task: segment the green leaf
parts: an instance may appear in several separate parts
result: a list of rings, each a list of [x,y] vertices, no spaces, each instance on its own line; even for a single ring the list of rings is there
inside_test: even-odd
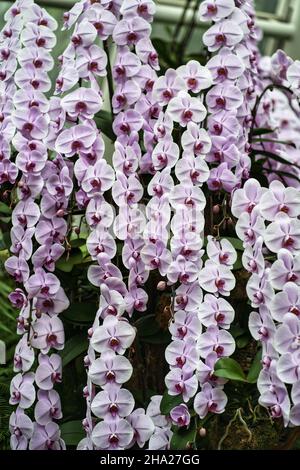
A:
[[[145,342],[149,344],[166,344],[170,342],[170,335],[169,331],[162,330],[157,322],[154,314],[139,318],[135,323],[135,327],[137,328],[140,341]]]
[[[244,334],[247,330],[239,325],[232,325],[229,331],[235,339]]]
[[[2,202],[0,202],[0,213],[8,216],[11,215],[12,211],[11,208]]]
[[[70,243],[72,247],[72,248],[76,248],[80,247],[86,243],[86,239],[81,238],[78,238],[71,240]]]
[[[289,178],[295,179],[298,182],[300,182],[300,179],[295,175],[291,173],[285,171],[272,169],[265,168],[262,170],[270,174],[274,173],[280,175],[278,176],[283,176]]]
[[[59,260],[57,261],[56,266],[59,270],[66,272],[71,272],[74,266],[81,263],[82,261],[82,253],[80,249],[74,248],[68,258],[67,255],[66,255]]]
[[[277,144],[282,144],[288,146],[292,146],[290,147],[296,148],[296,144],[290,141],[279,140],[267,138],[260,138],[258,139],[253,140],[253,143],[258,143],[265,142]]]
[[[242,269],[243,267],[242,260],[242,256],[240,252],[239,253],[238,251],[237,256],[238,254],[236,262],[234,264],[232,269],[233,271]]]
[[[167,391],[165,391],[161,401],[160,408],[161,413],[164,415],[168,415],[173,408],[178,405],[183,403],[183,399],[181,395],[179,395],[173,396],[169,395]]]
[[[141,338],[141,341],[150,344],[169,344],[171,339],[171,337],[169,331],[164,331],[160,330],[157,334],[144,337]]]
[[[194,426],[188,429],[184,429],[180,428],[174,432],[172,437],[171,439],[170,446],[171,450],[185,450],[188,446],[189,443],[195,443],[197,430],[195,426]]]
[[[87,324],[91,325],[94,319],[97,308],[97,304],[95,303],[87,302],[83,303],[75,302],[70,305],[70,307],[61,314],[63,319],[73,324],[78,324],[83,325]]]
[[[100,110],[95,116],[94,119],[96,123],[98,128],[111,140],[114,142],[116,138],[116,137],[113,131],[112,124],[112,113],[104,110]]]
[[[250,338],[248,334],[247,333],[243,335],[242,335],[236,339],[236,346],[240,349],[241,349],[248,345],[250,340]]]
[[[1,233],[0,231],[0,250],[2,251],[9,248],[11,246],[10,233],[8,232]]]
[[[143,338],[157,334],[160,330],[159,324],[157,322],[154,313],[150,315],[144,316],[139,318],[135,323],[135,327],[137,328],[140,338]]]
[[[231,237],[222,237],[222,239],[225,239],[229,241],[236,250],[240,251],[244,251],[243,244],[241,240],[237,238]]]
[[[215,367],[214,373],[217,377],[221,377],[233,380],[245,382],[247,381],[244,373],[241,367],[238,362],[231,358],[221,358],[216,362]]]
[[[71,362],[73,360],[82,354],[87,350],[88,346],[88,340],[85,335],[81,334],[79,334],[70,338],[65,344],[65,346],[61,353],[62,361],[63,366],[65,366]]]
[[[282,157],[278,155],[268,151],[262,150],[253,149],[251,153],[252,154],[255,156],[258,155],[264,156],[268,158],[270,158],[276,161],[285,165],[291,165],[292,167],[294,166],[298,168],[300,168],[299,166],[294,163],[289,162],[289,161]]]
[[[154,47],[158,53],[158,54],[160,58],[165,63],[162,65],[169,67],[176,66],[176,55],[174,50],[176,46],[176,43],[168,41],[166,41],[160,38],[153,38],[152,42]]]
[[[262,354],[262,350],[259,350],[256,355],[253,361],[247,376],[247,381],[251,383],[256,383],[257,381],[257,379],[262,368],[261,360]]]
[[[84,438],[85,437],[85,433],[82,426],[82,421],[78,420],[74,421],[69,421],[64,423],[60,425],[62,439],[65,441],[66,445],[73,446],[77,446],[80,440]]]
[[[266,128],[257,128],[259,129],[254,129],[253,132],[253,136],[257,136],[261,135],[270,134],[274,132],[274,130]]]

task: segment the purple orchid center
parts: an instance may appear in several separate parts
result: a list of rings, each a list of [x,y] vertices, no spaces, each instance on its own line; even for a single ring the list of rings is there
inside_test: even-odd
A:
[[[120,94],[116,96],[116,99],[118,103],[120,106],[124,106],[126,104],[127,100],[126,96],[124,94]]]
[[[294,340],[291,346],[293,350],[294,349],[298,349],[300,345],[300,335],[296,335],[298,336],[295,336]]]
[[[164,93],[162,93],[164,98],[168,100],[170,100],[173,96],[173,92],[169,89],[167,89],[162,92]]]
[[[193,112],[192,111],[188,109],[189,110],[185,110],[182,114],[183,120],[187,122],[191,120],[193,116]]]
[[[3,33],[4,37],[9,38],[11,38],[13,33],[12,34],[12,30],[10,29],[6,29]]]
[[[217,179],[213,179],[212,182],[212,186],[217,189],[220,189],[222,185],[222,183]]]
[[[226,36],[224,34],[220,33],[218,34],[217,34],[215,38],[217,43],[220,44],[225,44],[226,42]]]
[[[181,381],[179,384],[178,382],[175,386],[175,388],[179,393],[183,393],[182,392],[184,389],[184,385]]]
[[[18,401],[19,401],[21,397],[21,393],[18,391],[14,391],[12,394],[13,398]]]
[[[43,18],[42,18],[38,21],[38,25],[41,26],[46,26],[46,27],[48,26],[48,22],[47,19]]]
[[[120,127],[120,130],[124,133],[129,134],[130,130],[130,128],[129,124],[125,123],[122,123]]]
[[[123,77],[124,75],[125,77],[126,71],[126,70],[124,66],[118,65],[120,66],[116,66],[115,71],[117,74],[118,75]]]
[[[224,321],[225,317],[225,315],[224,314],[220,312],[216,312],[215,315],[215,319],[217,323],[222,323]]]
[[[212,15],[216,14],[218,10],[217,6],[213,4],[209,3],[207,6],[207,14]]]
[[[217,408],[218,404],[217,406],[217,403],[216,403],[211,400],[208,403],[208,410],[211,412],[215,412]]]
[[[36,69],[38,69],[42,68],[43,64],[43,61],[39,59],[35,59],[33,62],[33,66],[34,65]]]
[[[117,405],[118,404],[113,403],[111,404],[110,404],[109,408],[109,412],[114,415],[118,412],[119,408]]]
[[[93,24],[95,28],[98,32],[99,33],[103,31],[104,27],[102,22],[98,21],[96,22],[93,23]]]
[[[246,239],[251,241],[252,240],[253,240],[255,235],[254,232],[250,227],[249,229],[244,232],[244,234],[246,237]]]
[[[289,212],[289,207],[287,205],[283,204],[281,205],[280,205],[279,209],[280,211],[285,213],[288,214]]]
[[[218,289],[222,289],[224,287],[225,283],[225,281],[223,279],[219,278],[218,277],[215,281],[215,284]]]
[[[6,49],[2,49],[1,52],[1,56],[3,60],[7,60],[8,59],[10,55],[10,51]]]
[[[186,273],[184,273],[179,276],[179,281],[184,284],[186,284],[187,283],[189,279],[189,275]]]
[[[110,370],[110,372],[109,370],[106,374],[106,379],[109,381],[114,381],[115,379],[115,374],[114,372]]]
[[[22,365],[22,360],[21,358],[17,353],[14,358],[14,364],[16,368],[20,368]]]
[[[158,184],[154,186],[153,189],[153,190],[157,196],[161,196],[163,193],[163,189],[161,185]]]
[[[197,84],[197,80],[195,78],[191,77],[187,80],[188,86],[190,89],[194,89],[195,88]]]
[[[219,358],[223,353],[224,351],[224,347],[220,345],[215,345],[213,349],[217,354]]]
[[[282,245],[282,246],[286,248],[291,247],[294,245],[294,240],[290,235],[286,235],[284,238]]]
[[[187,296],[176,296],[176,299],[175,300],[177,305],[186,306],[188,302],[188,300]]]
[[[220,97],[216,98],[216,105],[220,107],[224,108],[226,104],[226,99],[223,97]]]
[[[213,128],[216,135],[221,135],[223,130],[223,126],[221,124],[215,123],[217,124],[214,124]]]
[[[54,304],[53,300],[49,298],[50,299],[45,299],[43,302],[43,306],[45,309],[49,309],[53,308]]]
[[[34,89],[38,89],[40,85],[40,84],[39,80],[35,79],[31,81],[31,84]]]
[[[54,347],[57,343],[57,338],[56,334],[52,333],[51,333],[47,335],[47,339],[46,340],[48,345],[51,345],[49,346]]]
[[[118,444],[119,440],[118,436],[115,434],[111,434],[109,437],[109,443],[116,446]]]
[[[107,310],[108,314],[116,316],[118,312],[117,311],[116,307],[112,305],[109,305],[107,308]]]
[[[272,406],[270,410],[271,414],[273,418],[278,418],[282,416],[282,412],[281,408],[278,404],[273,406]]]
[[[254,295],[255,300],[256,299],[258,303],[260,303],[264,302],[264,297],[263,293],[259,291],[260,292],[256,292]]]
[[[46,43],[46,42],[45,38],[44,38],[40,37],[42,38],[37,38],[36,43],[37,46],[40,47],[44,47]]]
[[[294,307],[291,307],[289,311],[297,316],[298,316],[300,315],[300,311],[296,306],[292,306]]]
[[[83,143],[80,141],[76,140],[72,142],[72,151],[76,152],[80,150],[83,146]]]
[[[181,254],[184,256],[190,256],[192,254],[192,250],[191,249],[187,247],[183,247],[181,251]]]
[[[140,253],[137,251],[135,251],[132,253],[132,257],[136,260],[138,260],[140,257]]]
[[[221,162],[223,156],[223,152],[219,151],[215,151],[217,152],[214,152],[214,157],[217,162]]]
[[[120,343],[119,339],[115,337],[112,337],[109,341],[110,346],[113,348],[117,347]]]
[[[137,299],[134,303],[134,307],[135,309],[139,309],[143,307],[143,302],[141,300]]]
[[[22,435],[22,433],[19,427],[15,427],[14,430],[14,435],[17,437],[21,437]]]
[[[91,61],[88,65],[88,67],[89,71],[93,72],[97,72],[98,70],[98,62],[94,61]]]
[[[262,326],[258,331],[258,333],[261,337],[266,338],[269,336],[268,331],[266,327]]]
[[[160,162],[161,163],[165,165],[166,163],[167,165],[168,160],[166,155],[162,153],[163,154],[159,154],[157,157],[157,158]]]
[[[224,262],[228,261],[229,255],[226,253],[220,253],[219,258],[220,263],[226,263]]]
[[[75,47],[77,47],[81,45],[82,43],[82,38],[78,35],[74,36],[71,39],[72,42]]]
[[[219,77],[224,77],[225,79],[228,75],[228,71],[225,67],[221,67],[219,68],[218,68],[217,72]]]
[[[250,260],[248,264],[249,267],[252,272],[256,271],[257,269],[257,264],[255,260]]]
[[[182,326],[182,327],[177,328],[178,333],[182,338],[186,335],[187,331],[187,327],[186,326]]]
[[[159,258],[155,257],[157,258],[155,258],[151,260],[151,264],[154,268],[158,268],[160,266],[160,262]]]
[[[23,133],[30,134],[32,131],[34,127],[32,123],[28,122],[24,124],[22,129]]]
[[[195,182],[196,182],[200,175],[199,171],[195,170],[191,170],[190,174],[191,178],[192,181]]]
[[[137,12],[141,15],[146,13],[148,12],[148,8],[147,4],[140,4],[137,8]]]
[[[196,155],[200,154],[203,149],[204,146],[202,142],[196,142],[194,145],[194,151]]]
[[[50,408],[50,415],[53,417],[55,417],[58,411],[58,408],[57,408],[53,406],[53,407]]]
[[[102,217],[98,214],[93,214],[92,219],[92,220],[94,224],[98,224],[102,219]]]
[[[97,178],[93,178],[95,179],[92,179],[90,183],[93,189],[95,189],[100,190],[101,188],[101,181]]]
[[[12,8],[11,12],[14,17],[15,17],[20,14],[20,9],[16,7]]]
[[[51,375],[51,380],[53,383],[57,383],[61,382],[61,374],[57,372],[53,372]]]
[[[183,356],[179,356],[177,357],[176,358],[176,362],[178,366],[178,367],[182,368],[186,362],[186,358]]]
[[[127,39],[128,43],[134,43],[136,42],[138,37],[136,33],[133,31],[129,33],[128,32]]]
[[[21,214],[21,216],[20,214],[17,218],[18,220],[21,225],[26,225],[27,221],[27,220],[26,216]]]
[[[82,113],[87,111],[87,106],[85,102],[81,101],[77,102],[79,103],[76,103],[75,109],[77,113]]]
[[[46,442],[46,446],[48,450],[51,450],[53,446],[54,442],[50,439],[49,438]]]

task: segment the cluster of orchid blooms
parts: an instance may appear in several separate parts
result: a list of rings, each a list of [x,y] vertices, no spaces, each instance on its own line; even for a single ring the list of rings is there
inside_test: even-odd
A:
[[[87,372],[87,385],[84,390],[87,412],[82,424],[87,436],[78,444],[78,449],[123,449],[136,445],[153,449],[168,449],[174,427],[190,426],[191,410],[201,419],[212,413],[223,413],[227,402],[224,386],[227,380],[214,376],[215,363],[221,358],[232,356],[236,343],[229,331],[235,311],[228,300],[236,282],[232,270],[238,256],[230,241],[219,236],[219,227],[204,238],[206,195],[223,195],[225,219],[236,218],[236,234],[244,242],[243,265],[250,274],[246,292],[254,310],[250,315],[249,328],[253,336],[262,346],[262,369],[258,379],[259,401],[275,419],[283,417],[285,425],[300,425],[300,229],[299,156],[299,117],[297,97],[300,87],[300,64],[279,51],[271,58],[261,58],[257,49],[258,33],[252,0],[207,0],[200,3],[199,20],[212,23],[203,36],[208,58],[205,66],[193,60],[158,77],[159,59],[150,39],[155,3],[151,0],[79,0],[64,17],[64,29],[71,30],[70,42],[60,58],[60,67],[52,97],[48,73],[55,66],[51,53],[56,41],[57,22],[32,0],[17,0],[5,15],[6,25],[0,34],[0,184],[9,186],[15,202],[12,215],[11,254],[4,266],[19,286],[10,295],[11,303],[20,310],[16,330],[21,338],[16,347],[10,404],[17,406],[10,419],[12,449],[65,449],[57,420],[62,418],[60,399],[54,385],[62,380],[62,362],[57,350],[64,348],[64,327],[58,315],[69,307],[69,301],[55,273],[55,264],[69,247],[68,240],[73,224],[73,210],[82,211],[89,233],[86,244],[92,262],[87,272],[89,282],[100,289],[99,309],[88,333],[89,345],[84,362]],[[158,291],[170,292],[170,342],[164,355],[170,368],[165,380],[168,394],[182,396],[182,403],[172,409],[168,417],[160,413],[161,395],[153,396],[146,410],[136,408],[132,393],[124,387],[134,371],[127,354],[135,339],[136,331],[130,320],[133,312],[146,312],[148,295],[144,285],[153,269],[162,277],[157,286]],[[108,95],[103,87],[109,74],[115,140],[112,159],[107,158],[103,136],[94,117],[102,108]],[[248,179],[251,169],[249,152],[252,148],[265,152],[277,151],[280,161],[265,160],[270,188],[261,187],[256,179]],[[253,127],[272,128],[272,139],[253,139]],[[117,263],[117,244],[122,246],[122,271]],[[33,406],[34,423],[25,411]],[[221,206],[214,205],[211,213],[218,214]],[[253,117],[253,110],[261,93],[262,97]],[[127,283],[123,278],[124,267],[128,272]],[[290,396],[286,384],[292,384]],[[281,88],[273,91],[274,82]],[[293,146],[281,142],[291,140]]]

